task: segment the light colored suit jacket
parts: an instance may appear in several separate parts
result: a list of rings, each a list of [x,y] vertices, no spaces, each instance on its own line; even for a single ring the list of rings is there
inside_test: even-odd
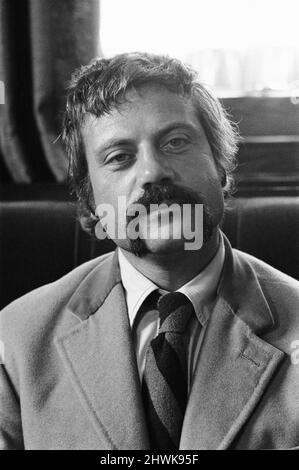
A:
[[[0,449],[148,449],[149,445],[139,381],[123,289],[116,255],[111,253],[86,263],[54,283],[41,287],[9,305],[1,312],[1,339],[4,343],[4,363],[1,367],[0,388]],[[180,445],[180,449],[255,449],[294,448],[299,445],[299,366],[291,362],[292,342],[299,339],[299,283],[262,262],[231,247],[226,240],[226,257],[216,305],[211,315],[201,350],[184,420]]]

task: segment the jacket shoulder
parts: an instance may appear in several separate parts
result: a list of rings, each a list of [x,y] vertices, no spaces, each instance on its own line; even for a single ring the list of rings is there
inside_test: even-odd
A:
[[[299,296],[299,281],[283,272],[271,266],[265,262],[251,255],[236,249],[233,249],[234,257],[241,263],[249,263],[256,275],[257,279],[260,283],[264,285],[275,286],[276,284],[284,288],[294,290]]]
[[[276,327],[273,333],[284,337],[285,341],[291,341],[291,338],[298,339],[299,331],[299,281],[276,269],[264,262],[252,256],[237,250],[233,250],[235,260],[243,266],[249,266],[254,276],[256,285],[259,286],[260,291],[271,312]],[[244,289],[248,289],[249,285],[244,285]]]
[[[42,286],[13,301],[0,312],[0,339],[5,341],[10,338],[16,340],[18,334],[30,329],[31,335],[45,326],[49,322],[53,322],[56,316],[60,314],[77,288],[81,283],[94,269],[106,264],[105,262],[112,258],[114,252],[110,252],[83,264],[77,267],[59,279],[51,283]]]

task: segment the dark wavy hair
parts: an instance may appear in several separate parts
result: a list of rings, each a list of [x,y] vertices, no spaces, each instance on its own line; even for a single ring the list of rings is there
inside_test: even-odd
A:
[[[164,87],[170,91],[192,99],[200,122],[205,131],[221,180],[225,199],[231,194],[233,187],[233,178],[232,173],[235,167],[235,155],[237,150],[238,134],[236,127],[229,119],[227,114],[216,97],[199,81],[197,72],[177,59],[171,58],[167,56],[136,52],[117,55],[111,58],[96,59],[89,64],[78,69],[73,74],[68,88],[66,109],[63,120],[62,138],[69,158],[69,181],[72,193],[76,195],[78,202],[78,213],[82,228],[93,235],[97,219],[94,213],[94,202],[82,137],[81,130],[85,117],[89,114],[99,117],[110,112],[115,107],[124,100],[126,92],[133,88],[137,88],[146,84],[157,84]]]

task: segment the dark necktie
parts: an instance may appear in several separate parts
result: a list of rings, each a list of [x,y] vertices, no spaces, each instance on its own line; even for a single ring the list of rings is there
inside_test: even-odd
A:
[[[148,425],[149,435],[152,449],[174,450],[179,448],[180,436],[187,402],[188,390],[187,357],[187,348],[185,330],[191,315],[194,311],[191,303],[185,295],[178,292],[162,295],[157,304],[160,320],[160,326],[158,336],[152,340],[147,352],[145,368],[142,385],[144,403]]]

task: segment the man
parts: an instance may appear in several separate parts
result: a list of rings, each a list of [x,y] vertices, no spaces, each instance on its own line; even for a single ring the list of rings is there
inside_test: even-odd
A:
[[[299,445],[299,370],[292,358],[294,341],[299,339],[299,283],[255,258],[233,249],[219,228],[224,212],[225,201],[231,190],[236,142],[236,134],[219,103],[200,83],[194,71],[175,60],[159,56],[137,53],[97,61],[75,73],[69,89],[63,136],[70,159],[70,174],[79,200],[81,221],[84,228],[100,238],[105,230],[117,245],[116,251],[84,264],[56,282],[33,291],[4,309],[1,316],[1,337],[5,353],[1,371],[0,442],[3,449],[259,449],[294,448]],[[184,211],[164,220],[159,209],[151,212],[152,204],[163,205],[165,214],[174,203],[181,209],[189,206],[189,219],[183,220]],[[193,239],[201,231],[202,243],[189,250],[185,227],[188,222],[195,228]],[[104,204],[116,216],[114,226],[101,209]],[[147,210],[139,218],[134,209],[136,203]],[[198,223],[197,209],[203,208],[203,227]],[[136,221],[137,239],[127,227]],[[159,236],[159,230],[166,230],[170,236]],[[153,229],[149,236],[146,221]]]

